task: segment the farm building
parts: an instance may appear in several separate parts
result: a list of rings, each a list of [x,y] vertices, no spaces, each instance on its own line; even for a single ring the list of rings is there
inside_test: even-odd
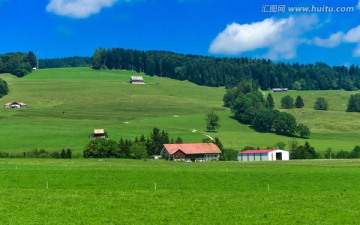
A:
[[[164,144],[163,148],[160,154],[164,158],[166,158],[170,160],[179,161],[213,161],[217,161],[219,160],[219,156],[222,152],[215,144],[211,143],[194,143],[192,144]]]
[[[107,138],[108,136],[106,132],[105,133],[104,129],[94,129],[94,132],[89,136],[92,138]]]
[[[143,78],[142,76],[131,76],[130,81],[130,83],[135,84],[146,84],[146,82]]]
[[[12,102],[10,103],[6,103],[4,106],[4,108],[22,108],[28,106],[23,102]]]
[[[272,92],[288,92],[289,91],[288,88],[274,88],[273,87]]]
[[[248,150],[241,152],[238,153],[237,157],[238,161],[268,161],[285,160],[289,160],[289,152],[287,151],[282,150],[278,149],[272,150]]]

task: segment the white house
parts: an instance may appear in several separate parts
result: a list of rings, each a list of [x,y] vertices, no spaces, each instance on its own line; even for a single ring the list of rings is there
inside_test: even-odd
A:
[[[237,156],[238,161],[270,161],[285,160],[289,160],[289,152],[287,151],[282,150],[278,149],[274,149],[270,150],[246,150],[238,153]]]
[[[8,102],[10,103],[6,103],[4,106],[4,108],[22,108],[28,106],[23,102]]]

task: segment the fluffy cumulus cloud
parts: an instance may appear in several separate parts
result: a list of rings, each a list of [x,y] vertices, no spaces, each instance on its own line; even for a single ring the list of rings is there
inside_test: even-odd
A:
[[[244,52],[251,51],[258,49],[267,49],[267,53],[265,57],[272,59],[290,59],[296,57],[296,50],[299,45],[307,41],[303,36],[308,31],[312,30],[318,26],[318,17],[315,15],[304,15],[302,16],[289,16],[291,17],[281,19],[269,18],[262,21],[248,24],[241,24],[233,23],[227,26],[225,30],[218,35],[212,42],[209,50],[211,53],[224,54],[240,54]]]
[[[356,27],[349,30],[349,31],[345,33],[340,31],[336,33],[332,34],[327,38],[322,39],[322,38],[317,37],[313,39],[313,44],[317,45],[318,46],[332,48],[332,47],[336,47],[343,43],[358,43],[357,47],[356,48],[353,52],[353,56],[358,57],[360,57],[360,25]]]
[[[109,7],[113,5],[118,1],[116,0],[51,0],[49,4],[47,5],[46,9],[47,11],[61,16],[65,16],[73,18],[86,18],[94,14],[96,14],[100,12],[102,8]]]

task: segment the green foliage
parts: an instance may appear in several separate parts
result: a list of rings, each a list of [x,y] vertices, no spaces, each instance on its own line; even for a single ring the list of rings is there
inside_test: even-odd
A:
[[[266,99],[266,103],[265,104],[266,108],[273,109],[275,104],[272,96],[271,93],[269,93]]]
[[[310,134],[310,130],[306,125],[302,124],[298,124],[297,127],[297,132],[301,138],[309,138]]]
[[[352,95],[350,96],[347,107],[346,111],[349,112],[360,112],[360,94],[358,93],[359,94]]]
[[[295,107],[298,108],[303,108],[304,107],[304,103],[302,97],[301,96],[297,96],[296,100],[295,101]]]
[[[310,144],[306,141],[304,145],[300,145],[300,147],[296,141],[294,141],[290,143],[290,159],[314,159],[318,158],[318,155],[316,153],[314,148],[310,146]]]
[[[16,53],[8,53],[1,55],[0,56],[0,73],[10,73],[18,77],[22,77],[29,73],[31,73],[33,67],[31,66],[33,63],[33,59],[30,52],[28,56],[28,54],[18,52]]]
[[[145,143],[134,143],[131,147],[130,153],[128,158],[135,159],[144,159],[144,160],[148,158],[147,150],[146,147]]]
[[[91,62],[91,57],[82,57],[77,56],[73,57],[60,58],[48,59],[39,59],[39,68],[43,69],[46,68],[56,68],[75,67],[91,67],[92,63]]]
[[[283,142],[278,142],[275,144],[275,148],[282,149],[282,150],[285,149],[286,144]]]
[[[315,104],[314,105],[314,109],[317,110],[327,110],[328,108],[328,104],[327,100],[323,97],[318,97],[316,100]]]
[[[287,109],[294,108],[295,104],[294,106],[294,99],[289,95],[284,96],[281,100],[281,106],[282,108]]]
[[[260,109],[257,113],[252,122],[253,128],[258,131],[263,132],[271,132],[273,131],[275,119],[277,118],[279,111],[270,109]]]
[[[282,135],[288,136],[292,136],[295,134],[296,130],[296,126],[297,126],[295,117],[292,115],[288,113],[284,112],[279,112],[274,122],[274,127],[275,133]]]
[[[245,93],[258,90],[258,87],[265,90],[275,87],[284,87],[291,88],[292,85],[295,90],[334,90],[338,89],[353,90],[360,89],[360,80],[358,79],[360,72],[359,67],[353,65],[348,68],[341,66],[330,67],[324,63],[320,63],[301,65],[297,63],[292,64],[278,63],[271,62],[270,60],[242,58],[220,58],[201,56],[177,54],[172,52],[158,51],[143,51],[118,48],[108,49],[100,48],[95,50],[92,59],[92,68],[97,69],[107,68],[110,69],[121,69],[134,70],[137,72],[143,71],[150,76],[156,75],[181,80],[188,80],[196,84],[217,87],[221,86],[230,87],[234,87],[245,80],[252,80],[257,81],[256,87],[244,85],[247,88],[251,87],[252,90],[248,89]]]
[[[181,137],[179,135],[175,141],[175,143],[179,144],[183,143],[183,141]]]
[[[219,122],[220,120],[219,116],[214,112],[210,112],[206,114],[206,127],[207,131],[213,132],[217,130],[220,126]]]
[[[0,78],[0,98],[1,98],[6,95],[7,95],[9,91],[7,82],[4,80]]]
[[[222,149],[222,154],[220,154],[219,159],[221,161],[235,161],[237,158],[237,151],[232,149]]]
[[[85,147],[83,153],[84,158],[102,158],[115,157],[119,157],[118,151],[118,147],[116,142],[112,140],[103,138],[98,138],[90,141]]]
[[[31,68],[33,68],[37,66],[37,59],[35,55],[31,50],[28,54],[28,60],[30,64]]]

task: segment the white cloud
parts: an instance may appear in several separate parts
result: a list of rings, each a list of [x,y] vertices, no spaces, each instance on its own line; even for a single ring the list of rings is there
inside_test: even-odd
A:
[[[286,59],[290,59],[296,57],[296,48],[307,40],[301,36],[306,32],[315,28],[318,24],[318,19],[316,15],[305,15],[303,16],[291,16],[288,18],[280,19],[270,18],[262,21],[249,24],[242,24],[242,25],[235,23],[228,25],[225,30],[218,35],[212,42],[209,50],[211,53],[228,54],[237,54],[258,49],[267,49],[266,57],[273,59],[277,59],[281,58]]]
[[[346,33],[340,31],[336,33],[330,35],[329,38],[323,39],[317,37],[313,39],[313,44],[322,47],[326,47],[330,48],[339,46],[340,44],[347,43],[358,43],[357,47],[356,48],[353,52],[353,56],[356,57],[360,57],[360,25],[356,27],[351,29]]]
[[[99,13],[101,9],[106,7],[110,7],[118,1],[116,0],[51,0],[49,4],[47,5],[46,10],[53,13],[61,16],[65,16],[75,18],[86,18],[94,14],[95,14]]]
[[[344,37],[344,33],[342,32],[337,32],[337,33],[330,35],[331,36],[327,39],[322,39],[318,37],[315,37],[314,40],[314,44],[318,46],[331,48],[334,47],[338,46],[342,41]]]
[[[359,1],[357,5],[357,9],[360,9],[360,0]]]

